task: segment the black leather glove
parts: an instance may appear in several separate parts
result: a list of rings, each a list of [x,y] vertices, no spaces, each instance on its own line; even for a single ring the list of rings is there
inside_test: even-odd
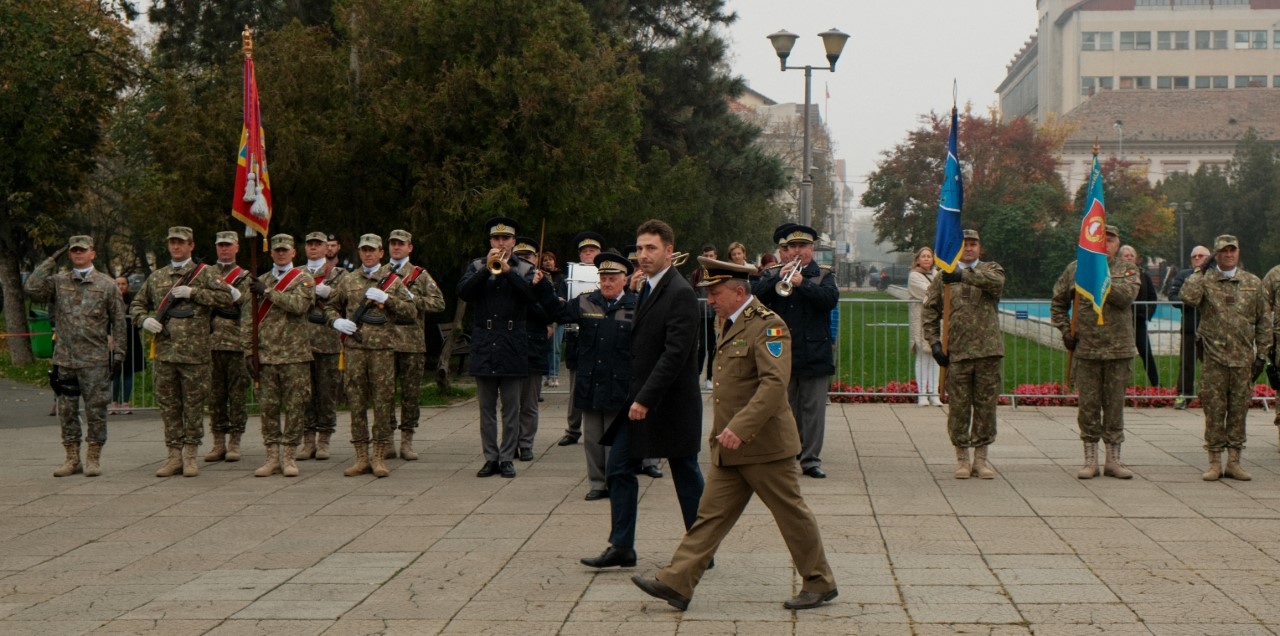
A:
[[[256,296],[260,297],[264,295],[266,290],[266,285],[259,280],[253,280],[250,284],[249,288],[252,294]]]
[[[1216,266],[1216,254],[1213,254],[1201,264],[1199,271],[1204,272]]]
[[[1078,339],[1068,333],[1063,333],[1062,339],[1064,346],[1068,351],[1074,351],[1078,343]]]
[[[1262,357],[1256,357],[1252,364],[1250,379],[1251,383],[1255,381],[1265,368],[1267,363],[1266,359]]]
[[[932,356],[939,366],[948,368],[950,360],[948,355],[942,351],[942,347],[940,343],[932,344]]]
[[[118,356],[113,356],[110,365],[110,372],[111,376],[115,376],[119,375],[121,370],[123,366],[123,358]]]
[[[944,284],[962,283],[963,277],[962,270],[958,267],[951,272],[942,272],[942,279]]]

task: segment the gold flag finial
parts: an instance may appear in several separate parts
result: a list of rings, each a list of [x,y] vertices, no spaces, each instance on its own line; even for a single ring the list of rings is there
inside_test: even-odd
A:
[[[252,32],[248,24],[246,24],[242,33],[242,52],[247,57],[251,57],[253,50],[253,41]]]
[[[1095,143],[1094,141],[1092,152],[1095,157],[1099,154],[1100,148],[1098,140],[1095,137]]]

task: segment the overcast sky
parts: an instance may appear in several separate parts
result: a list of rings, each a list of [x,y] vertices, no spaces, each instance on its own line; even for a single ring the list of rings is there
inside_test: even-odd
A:
[[[778,60],[766,36],[781,29],[800,35],[788,64],[825,66],[825,53],[818,33],[833,27],[852,35],[834,72],[814,70],[812,97],[835,138],[836,157],[847,161],[849,182],[857,198],[863,194],[866,175],[873,170],[881,152],[903,140],[907,131],[918,127],[918,116],[931,111],[945,112],[951,107],[953,79],[957,81],[960,107],[968,100],[979,113],[997,101],[994,90],[1004,78],[1007,64],[1037,28],[1036,0],[728,0],[728,7],[739,15],[729,34],[733,72],[745,78],[751,87],[778,102],[804,102],[803,71],[779,71]],[[830,101],[824,100],[824,87],[829,87]]]

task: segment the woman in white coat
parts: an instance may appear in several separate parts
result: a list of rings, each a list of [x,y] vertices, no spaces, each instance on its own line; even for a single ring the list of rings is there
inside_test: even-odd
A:
[[[924,337],[923,331],[922,310],[927,291],[935,272],[933,250],[927,246],[916,252],[908,278],[908,292],[912,302],[909,306],[909,321],[911,348],[915,356],[915,377],[917,382],[918,406],[941,406],[938,389],[939,368],[932,356],[930,347]]]

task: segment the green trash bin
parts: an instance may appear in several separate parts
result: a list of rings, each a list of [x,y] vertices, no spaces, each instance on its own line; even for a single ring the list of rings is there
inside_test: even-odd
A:
[[[37,335],[31,336],[32,349],[35,357],[46,359],[51,358],[53,354],[53,343],[52,328],[47,311],[32,310],[28,316],[29,332]]]

